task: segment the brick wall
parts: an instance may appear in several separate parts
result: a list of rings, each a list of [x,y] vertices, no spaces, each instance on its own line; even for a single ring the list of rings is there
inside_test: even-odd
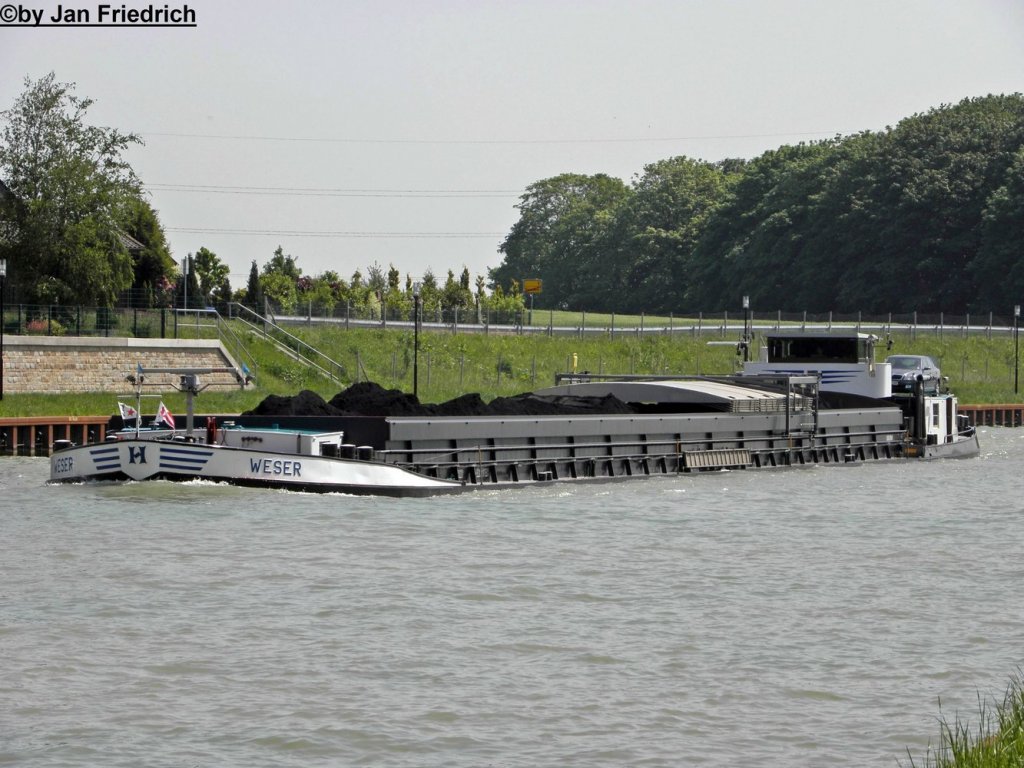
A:
[[[236,365],[218,341],[127,339],[115,338],[5,336],[3,356],[4,392],[11,393],[123,392],[131,386],[125,382],[126,375],[135,372],[139,363],[145,368],[207,368],[232,367]],[[171,374],[147,375],[146,383],[167,388],[179,378]],[[234,384],[236,379],[229,374],[218,373],[200,376],[201,383]]]

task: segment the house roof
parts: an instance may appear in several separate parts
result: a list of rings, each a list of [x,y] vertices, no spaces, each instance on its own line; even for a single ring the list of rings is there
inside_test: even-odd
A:
[[[145,249],[145,245],[133,237],[121,231],[117,231],[117,236],[120,243],[130,252],[140,251]]]

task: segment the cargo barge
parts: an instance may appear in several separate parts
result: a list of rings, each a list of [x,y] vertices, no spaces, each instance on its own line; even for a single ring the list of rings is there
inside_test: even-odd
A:
[[[554,386],[522,396],[540,408],[530,415],[473,408],[461,415],[454,409],[408,415],[381,413],[308,416],[287,414],[210,417],[200,432],[192,422],[191,394],[198,392],[197,370],[181,371],[183,389],[189,396],[189,417],[185,430],[136,427],[113,432],[104,443],[56,446],[50,462],[52,482],[96,480],[203,480],[306,491],[419,496],[546,483],[600,481],[694,472],[841,464],[888,460],[968,457],[980,453],[976,432],[959,413],[954,394],[916,391],[904,397],[892,397],[886,364],[874,363],[873,336],[835,333],[817,339],[802,333],[767,337],[764,360],[748,364],[740,375],[716,377],[623,377],[576,374],[560,376]]]

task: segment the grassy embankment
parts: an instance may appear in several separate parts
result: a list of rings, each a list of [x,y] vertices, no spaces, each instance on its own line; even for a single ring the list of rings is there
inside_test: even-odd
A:
[[[736,341],[736,330],[721,334],[719,321],[707,321],[699,337],[688,329],[667,333],[646,331],[643,336],[618,329],[640,326],[640,317],[616,316],[614,334],[589,334],[582,339],[576,336],[508,335],[422,331],[420,335],[419,396],[423,402],[440,402],[467,392],[479,392],[485,400],[553,384],[555,373],[571,371],[575,354],[576,370],[597,373],[646,373],[692,375],[726,374],[735,371],[740,360],[732,346],[709,346],[708,341]],[[951,387],[965,403],[1014,403],[1014,345],[1009,334],[965,337],[948,328],[941,333],[931,330],[894,335],[893,352],[929,354],[938,359]],[[350,329],[317,326],[289,328],[292,333],[339,363],[345,383],[369,379],[386,387],[412,391],[414,336],[409,329]],[[250,351],[256,361],[257,386],[246,390],[206,390],[200,399],[202,412],[236,413],[252,407],[269,394],[290,395],[308,388],[329,399],[342,388],[296,362],[257,337],[250,338]],[[0,405],[2,416],[61,415],[99,415],[113,412],[115,398],[112,394],[34,395],[8,393]],[[164,392],[164,400],[175,413],[184,410],[184,397],[174,392]],[[611,328],[609,315],[586,315],[587,327]],[[669,325],[669,318],[644,318],[646,328]],[[533,322],[546,325],[548,313],[538,314]],[[672,321],[678,329],[684,322],[676,318]]]
[[[957,716],[952,723],[945,719],[940,722],[940,738],[938,747],[930,750],[921,763],[922,768],[1021,768],[1024,764],[1024,681],[1018,676],[1012,680],[1001,704],[979,700],[979,718],[974,727]],[[917,768],[918,764],[911,755],[909,759],[909,768]]]

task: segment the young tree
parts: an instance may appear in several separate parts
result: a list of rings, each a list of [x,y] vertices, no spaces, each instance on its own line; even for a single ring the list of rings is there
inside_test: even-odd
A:
[[[210,297],[213,303],[222,314],[226,312],[226,307],[232,300],[233,292],[227,275],[225,275],[220,283],[212,292]]]
[[[259,271],[255,258],[251,263],[247,284],[245,302],[247,307],[261,314],[263,310],[263,296],[259,281]]]
[[[378,263],[374,262],[374,264],[370,265],[367,270],[367,285],[373,291],[378,293],[384,290],[388,284],[388,280],[382,268]]]
[[[227,279],[230,272],[228,265],[224,264],[215,253],[202,246],[192,258],[192,263],[198,282],[199,291],[205,300],[210,300],[214,291],[222,286]]]
[[[448,270],[447,277],[441,295],[441,305],[447,311],[454,309],[462,310],[472,305],[472,295],[468,288],[469,272],[465,268],[463,275],[465,282],[465,287],[462,280],[456,281],[453,270]]]
[[[299,304],[298,308],[300,312],[306,311],[311,315],[329,315],[333,312],[337,298],[332,286],[336,281],[328,278],[337,278],[335,274],[331,273],[315,277],[302,276],[297,283],[298,299]]]
[[[301,269],[297,266],[295,257],[283,253],[283,248],[279,245],[275,250],[271,259],[264,266],[260,276],[260,287],[262,295],[274,305],[282,313],[289,314],[295,311],[298,300],[297,284],[301,276]]]
[[[421,285],[421,306],[425,316],[433,317],[441,305],[441,291],[437,283],[437,279],[433,272],[432,268],[428,267],[423,275]]]
[[[43,303],[85,303],[112,306],[118,295],[133,284],[133,263],[119,237],[133,202],[140,198],[140,182],[122,154],[133,144],[142,143],[138,136],[86,124],[86,113],[93,101],[74,95],[74,84],[59,83],[52,72],[36,82],[26,78],[24,91],[11,108],[2,113],[3,129],[0,138],[0,175],[12,193],[2,217],[14,222],[15,235],[3,255],[9,259],[9,271],[18,275],[18,282],[27,287],[27,300]]]
[[[262,274],[277,274],[282,275],[296,281],[301,277],[302,271],[297,265],[295,257],[284,254],[283,249],[280,245],[275,249],[273,256],[270,261],[264,265]]]

